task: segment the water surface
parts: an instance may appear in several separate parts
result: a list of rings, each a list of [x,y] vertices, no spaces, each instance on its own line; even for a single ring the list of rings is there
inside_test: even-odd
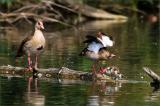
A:
[[[132,18],[126,22],[108,21],[94,21],[85,23],[74,28],[69,28],[64,30],[58,31],[54,31],[54,25],[49,26],[44,33],[47,41],[46,49],[39,60],[39,67],[47,68],[52,67],[60,67],[64,66],[72,69],[84,71],[90,71],[93,62],[89,59],[78,56],[79,52],[86,46],[82,43],[87,34],[94,34],[98,31],[102,31],[110,35],[112,35],[115,41],[115,46],[110,50],[117,55],[114,59],[107,61],[103,61],[101,64],[104,66],[108,66],[113,65],[118,67],[123,74],[125,79],[131,80],[131,83],[118,83],[116,84],[100,82],[92,82],[72,81],[52,79],[47,81],[40,80],[34,81],[29,82],[28,78],[20,78],[0,77],[0,106],[67,106],[86,106],[84,105],[93,106],[160,106],[160,91],[153,92],[153,88],[151,88],[149,83],[150,79],[145,74],[142,69],[143,66],[148,66],[153,69],[156,73],[160,75],[160,41],[159,28],[158,23],[140,22],[136,18]],[[20,42],[29,32],[32,28],[28,24],[20,28],[6,28],[5,30],[1,28],[0,33],[0,65],[15,65],[14,56]],[[26,60],[23,64],[19,58],[17,66],[26,66]]]

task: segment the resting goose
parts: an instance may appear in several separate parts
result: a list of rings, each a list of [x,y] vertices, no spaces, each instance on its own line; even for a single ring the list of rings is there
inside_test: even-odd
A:
[[[83,42],[86,43],[87,43],[87,47],[83,49],[81,53],[79,54],[82,56],[86,56],[91,59],[94,60],[106,60],[111,58],[115,56],[115,55],[109,52],[106,48],[108,47],[112,47],[114,43],[112,38],[108,36],[101,32],[98,32],[96,38],[95,36],[91,36],[89,35],[85,37],[88,39]],[[93,63],[93,68],[95,68],[95,66]],[[95,73],[95,69],[93,69],[94,71]]]
[[[20,57],[24,55],[25,54],[27,54],[28,58],[28,69],[31,70],[32,70],[33,66],[35,67],[33,68],[37,68],[38,61],[37,60],[38,56],[43,50],[45,46],[45,39],[43,34],[42,31],[44,29],[43,22],[40,20],[38,20],[35,25],[35,29],[33,33],[34,34],[32,34],[24,39],[21,43],[17,52],[16,57]],[[35,57],[34,62],[34,64],[32,64],[31,60],[31,56],[34,56]]]

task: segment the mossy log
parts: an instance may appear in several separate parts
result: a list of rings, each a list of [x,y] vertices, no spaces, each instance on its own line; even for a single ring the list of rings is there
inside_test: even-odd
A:
[[[85,72],[73,70],[65,67],[59,68],[54,68],[42,69],[42,68],[34,70],[36,69],[33,69],[33,71],[28,71],[27,68],[20,67],[16,67],[9,65],[7,66],[0,66],[0,74],[2,75],[21,76],[29,76],[33,75],[34,77],[43,78],[50,78],[65,79],[72,79],[77,80],[75,79],[88,80],[92,80],[92,74],[88,72]]]
[[[103,81],[102,80],[106,82],[121,82],[126,83],[126,80],[115,80],[108,76],[109,77],[103,77],[103,75],[99,74],[94,75],[90,72],[79,71],[70,69],[66,67],[57,68],[53,68],[43,69],[42,68],[38,69],[33,69],[33,71],[28,71],[27,68],[20,67],[16,67],[9,65],[7,66],[0,66],[0,76],[13,77],[29,77],[33,76],[34,77],[38,77],[40,79],[54,79],[75,80],[92,81],[94,79],[99,80]]]

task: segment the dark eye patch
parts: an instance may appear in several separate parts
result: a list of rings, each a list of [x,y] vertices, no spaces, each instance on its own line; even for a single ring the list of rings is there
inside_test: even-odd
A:
[[[37,50],[41,50],[45,47],[41,46],[37,48]]]

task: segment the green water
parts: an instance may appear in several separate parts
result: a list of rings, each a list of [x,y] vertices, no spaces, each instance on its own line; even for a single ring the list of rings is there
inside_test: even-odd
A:
[[[116,84],[100,82],[93,82],[71,81],[57,79],[52,79],[48,81],[40,80],[37,81],[37,87],[35,82],[29,83],[28,78],[22,78],[0,77],[0,106],[87,106],[85,105],[92,106],[160,106],[160,91],[152,92],[153,88],[149,85],[150,79],[145,74],[142,69],[143,66],[147,66],[154,70],[158,74],[160,75],[160,46],[159,23],[151,23],[146,21],[142,22],[137,20],[135,17],[125,22],[111,21],[98,21],[88,22],[82,25],[77,26],[77,27],[59,31],[53,31],[56,26],[52,25],[47,27],[44,33],[47,40],[46,48],[44,52],[39,60],[39,67],[45,68],[54,67],[60,67],[64,66],[73,69],[85,71],[90,71],[91,66],[93,62],[89,59],[78,56],[79,52],[86,46],[82,43],[85,38],[85,35],[90,34],[94,34],[98,31],[102,31],[111,35],[112,35],[115,41],[115,46],[110,50],[117,56],[114,59],[100,63],[104,66],[112,65],[117,66],[123,74],[125,79],[130,80],[130,83],[118,83]],[[22,28],[17,29],[15,28],[8,28],[0,30],[0,65],[15,65],[14,56],[17,49],[18,45],[24,37],[28,31],[33,27],[28,27],[28,25],[22,25]],[[19,58],[17,66],[26,66],[26,60],[23,64]]]

